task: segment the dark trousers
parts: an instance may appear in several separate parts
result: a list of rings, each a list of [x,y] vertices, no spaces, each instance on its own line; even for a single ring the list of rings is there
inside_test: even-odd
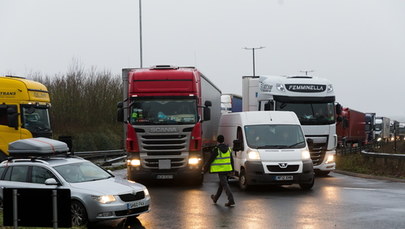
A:
[[[228,198],[228,200],[230,203],[234,203],[234,199],[229,186],[227,178],[227,174],[225,173],[218,173],[219,179],[219,186],[216,194],[215,195],[215,200],[219,200],[218,199],[221,195],[224,188],[225,190],[225,192]]]

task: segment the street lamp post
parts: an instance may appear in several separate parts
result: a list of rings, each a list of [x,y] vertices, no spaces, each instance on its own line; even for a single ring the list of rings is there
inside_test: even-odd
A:
[[[250,48],[245,47],[244,49],[248,50],[252,50],[253,56],[253,76],[255,76],[255,50],[257,49],[261,49],[266,47],[261,46],[260,47],[256,47]]]
[[[139,28],[140,32],[139,30],[140,36],[140,68],[144,67],[143,66],[143,62],[142,47],[142,9],[141,4],[142,6],[141,0],[139,0]]]

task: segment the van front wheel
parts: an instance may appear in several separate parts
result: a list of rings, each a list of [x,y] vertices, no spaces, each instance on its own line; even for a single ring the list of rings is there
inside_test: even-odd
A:
[[[242,169],[239,176],[239,186],[242,190],[247,191],[249,186],[246,178],[246,174],[244,169]]]

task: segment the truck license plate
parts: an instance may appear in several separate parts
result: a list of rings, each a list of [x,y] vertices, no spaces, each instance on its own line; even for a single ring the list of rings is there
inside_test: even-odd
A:
[[[127,209],[130,209],[142,207],[146,205],[145,201],[141,200],[143,201],[137,201],[132,203],[128,203],[127,205]]]
[[[275,176],[275,180],[279,181],[292,180],[293,180],[293,176]]]
[[[157,177],[155,178],[160,179],[173,179],[173,175],[157,175]]]

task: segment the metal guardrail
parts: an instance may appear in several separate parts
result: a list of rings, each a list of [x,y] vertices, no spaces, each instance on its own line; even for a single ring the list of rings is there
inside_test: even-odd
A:
[[[394,159],[405,160],[405,154],[397,154],[381,153],[369,152],[365,151],[361,151],[361,154],[368,157],[381,158]]]
[[[126,157],[126,152],[122,149],[118,149],[120,150],[108,150],[96,151],[92,151],[74,152],[74,155],[84,158],[93,162],[95,162],[99,163],[104,166],[107,166],[117,162],[124,161]]]

